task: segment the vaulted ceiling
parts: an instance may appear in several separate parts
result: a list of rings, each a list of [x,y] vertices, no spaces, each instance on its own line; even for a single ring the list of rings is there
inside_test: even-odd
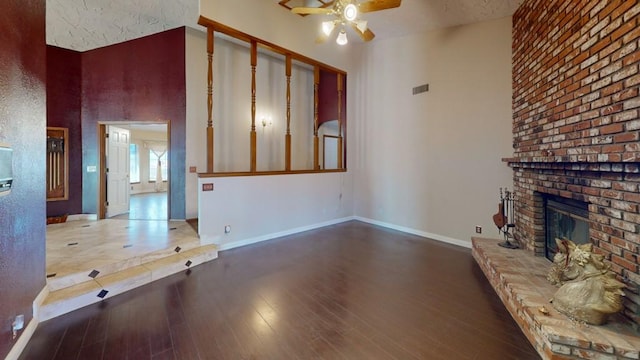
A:
[[[187,26],[200,29],[196,24],[199,14],[199,0],[176,0],[168,1],[146,0],[46,0],[47,14],[46,32],[48,44],[79,51],[84,51],[137,38],[181,26]],[[523,0],[404,0],[399,8],[370,13],[366,17],[376,34],[376,39],[381,39],[428,31],[433,29],[484,21],[512,15]],[[279,0],[254,0],[258,1],[272,1],[274,6],[278,6]]]

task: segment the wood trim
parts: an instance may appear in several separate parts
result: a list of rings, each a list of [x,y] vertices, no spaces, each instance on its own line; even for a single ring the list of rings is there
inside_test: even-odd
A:
[[[319,118],[318,119],[319,113],[319,93],[320,71],[320,67],[315,65],[314,70],[314,156],[314,170],[320,170],[319,157],[319,140],[318,136]]]
[[[290,123],[291,119],[290,108],[290,91],[291,63],[294,60],[314,66],[314,110],[313,119],[314,123],[313,138],[313,172],[320,170],[320,160],[318,132],[319,128],[319,87],[321,70],[336,73],[342,80],[346,72],[279,46],[217,22],[200,15],[198,24],[207,28],[207,50],[209,58],[209,69],[210,73],[208,79],[210,86],[208,93],[209,116],[207,130],[207,155],[211,157],[207,159],[207,173],[216,174],[213,167],[214,161],[214,132],[212,115],[213,93],[213,38],[216,31],[250,44],[251,70],[251,114],[250,147],[250,173],[258,174],[264,172],[257,172],[257,148],[256,115],[256,73],[258,46],[278,54],[284,55],[286,59],[287,97],[287,112],[286,116],[287,126],[285,137],[285,172],[291,171],[291,142]],[[340,158],[340,169],[344,168],[343,160],[344,154]],[[340,136],[342,136],[342,129],[340,125]],[[342,81],[338,87],[343,88]],[[343,141],[338,142],[342,148]],[[274,173],[283,173],[279,170]],[[338,106],[342,105],[340,100]],[[339,95],[339,100],[343,96]]]
[[[60,127],[46,127],[47,137],[47,159],[46,170],[47,168],[46,190],[47,196],[45,201],[64,201],[69,199],[69,141],[68,128]],[[59,151],[49,152],[49,140],[50,135],[55,138],[60,139],[60,134],[62,139],[62,157]]]
[[[337,162],[338,169],[342,169],[344,167],[343,164],[343,152],[342,154],[343,148],[343,140],[342,136],[338,136],[338,141],[337,148],[338,146],[337,152],[338,160],[337,158],[338,164]]]
[[[290,172],[291,168],[291,135],[290,131],[291,117],[291,85],[292,63],[292,58],[290,54],[287,53],[285,63],[286,89],[286,123],[285,146],[285,170]]]
[[[213,116],[213,65],[214,43],[214,34],[213,30],[209,28],[207,31],[207,55],[208,59],[207,94],[207,110],[208,114],[207,123],[207,172],[214,172],[214,139]]]
[[[285,171],[290,171],[291,169],[291,140],[292,142],[291,134],[286,134],[285,137]]]
[[[98,192],[97,215],[97,219],[105,219],[106,215],[106,190],[107,188],[106,179],[106,125],[101,122],[98,126],[98,175]]]
[[[346,169],[332,169],[328,170],[303,170],[281,171],[267,171],[245,172],[227,172],[205,173],[199,173],[197,177],[201,178],[229,177],[252,176],[258,176],[281,175],[310,174],[311,173],[316,174],[342,172],[346,172]]]
[[[166,132],[167,154],[167,159],[168,163],[167,170],[167,180],[164,180],[164,182],[169,182],[169,186],[167,186],[166,197],[167,195],[167,219],[172,219],[171,214],[172,205],[171,196],[172,193],[171,188],[172,180],[171,182],[172,176],[171,155],[173,154],[173,150],[171,145],[172,139],[171,134],[172,136],[172,131],[171,120],[166,120]],[[211,128],[212,135],[213,137],[213,128]]]
[[[342,74],[338,73],[337,76],[337,93],[338,97],[337,108],[338,133],[338,147],[337,151],[338,153],[337,166],[339,169],[343,168],[342,142],[342,108],[343,86],[343,78]]]
[[[342,136],[342,108],[343,86],[343,79],[341,74],[337,74],[337,109],[338,131],[338,136]]]
[[[257,166],[257,147],[256,118],[256,78],[257,56],[257,42],[252,39],[251,42],[251,121],[250,144],[250,170],[255,173]]]
[[[250,43],[254,41],[262,47],[285,56],[288,54],[294,59],[314,66],[319,66],[330,71],[346,75],[346,72],[337,68],[310,58],[269,42],[232,28],[200,15],[198,22],[198,24],[214,31],[222,33],[243,41]]]

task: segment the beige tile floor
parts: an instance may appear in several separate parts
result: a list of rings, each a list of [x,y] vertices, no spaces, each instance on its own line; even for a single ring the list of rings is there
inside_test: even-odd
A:
[[[152,260],[172,254],[176,246],[180,246],[184,251],[199,246],[199,239],[197,233],[186,221],[154,221],[119,219],[106,219],[104,220],[88,220],[70,221],[60,224],[52,224],[47,226],[46,266],[48,282],[82,273],[84,277],[94,269],[101,271],[102,275],[122,270]]]

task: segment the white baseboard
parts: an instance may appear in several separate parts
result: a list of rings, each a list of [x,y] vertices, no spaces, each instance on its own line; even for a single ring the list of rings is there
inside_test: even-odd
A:
[[[423,231],[384,222],[363,217],[355,216],[351,216],[320,223],[291,229],[280,232],[263,235],[238,241],[220,244],[219,250],[222,251],[253,244],[277,238],[302,232],[349,221],[355,220],[415,235],[426,238],[466,248],[471,249],[472,245],[470,241],[466,241]],[[221,236],[215,236],[211,237],[201,237],[201,243],[205,244],[219,244]]]
[[[273,239],[298,233],[341,223],[356,219],[351,216],[350,217],[346,217],[315,224],[291,229],[275,233],[268,234],[256,237],[238,241],[222,244],[221,244],[219,249],[220,251],[227,250],[239,247],[257,243]]]
[[[39,323],[38,311],[45,299],[49,293],[48,286],[45,286],[37,296],[33,303],[33,316],[18,338],[18,339],[4,360],[17,360],[20,356],[26,347],[26,346],[32,337]]]
[[[363,217],[356,216],[352,219],[372,224],[407,233],[438,241],[471,249],[473,244],[469,241],[465,241],[436,234],[426,232],[393,224],[380,221]]]
[[[37,319],[41,318],[40,317],[39,314],[39,310],[50,292],[48,285],[45,285],[45,286],[41,291],[36,298],[33,303],[33,317]]]

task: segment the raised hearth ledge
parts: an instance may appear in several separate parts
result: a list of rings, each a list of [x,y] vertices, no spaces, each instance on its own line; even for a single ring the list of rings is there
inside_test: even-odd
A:
[[[477,238],[473,237],[472,242],[472,255],[514,319],[543,359],[597,359],[601,360],[616,359],[640,359],[640,336],[620,315],[613,318],[605,326],[593,326],[573,321],[553,308],[549,302],[557,288],[546,281],[546,275],[552,264],[544,257],[537,257],[525,250],[512,250],[503,248],[497,245],[501,240]],[[538,310],[544,306],[550,314],[544,315]]]

